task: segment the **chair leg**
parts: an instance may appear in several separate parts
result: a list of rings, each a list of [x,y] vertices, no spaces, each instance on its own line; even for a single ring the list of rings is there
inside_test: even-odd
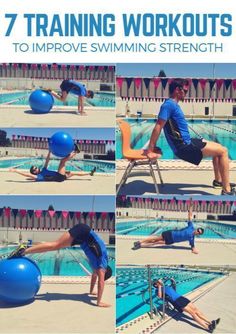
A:
[[[150,173],[153,179],[155,188],[157,194],[159,194],[158,186],[157,183],[155,175],[153,168],[152,163],[153,162],[149,161],[150,171]]]
[[[161,173],[158,162],[157,160],[156,163],[157,170],[161,184],[161,185],[165,185],[164,184]]]
[[[116,195],[118,195],[119,192],[121,188],[126,182],[128,178],[131,171],[135,164],[135,161],[131,161],[127,167],[123,175],[119,185],[117,189]]]

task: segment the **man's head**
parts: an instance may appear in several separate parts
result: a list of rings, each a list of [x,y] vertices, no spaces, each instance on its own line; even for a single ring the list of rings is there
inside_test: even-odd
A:
[[[169,88],[169,93],[170,97],[171,97],[177,100],[178,101],[184,101],[186,95],[188,91],[189,85],[188,81],[184,79],[175,79],[170,83]]]
[[[94,92],[92,90],[88,90],[86,96],[87,98],[91,98],[91,100],[94,96]]]
[[[202,235],[204,233],[204,229],[202,228],[198,228],[194,231],[194,235]]]
[[[40,169],[36,166],[31,166],[30,171],[30,173],[34,175],[38,175],[40,173]]]
[[[108,265],[106,269],[106,271],[104,279],[105,281],[109,279],[112,275],[112,270],[110,266]]]

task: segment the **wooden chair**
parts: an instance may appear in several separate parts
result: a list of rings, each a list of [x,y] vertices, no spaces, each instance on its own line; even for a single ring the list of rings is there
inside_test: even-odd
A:
[[[131,149],[131,129],[130,124],[122,120],[117,120],[118,124],[120,128],[122,140],[122,152],[125,159],[128,159],[129,163],[123,175],[117,190],[117,195],[121,188],[126,182],[133,168],[137,166],[142,166],[146,165],[149,166],[150,174],[152,176],[155,188],[157,194],[159,194],[158,186],[157,183],[153,167],[155,165],[160,179],[161,185],[163,185],[163,181],[160,170],[157,160],[150,160],[146,155],[146,150],[142,149]],[[157,158],[162,157],[159,153]]]

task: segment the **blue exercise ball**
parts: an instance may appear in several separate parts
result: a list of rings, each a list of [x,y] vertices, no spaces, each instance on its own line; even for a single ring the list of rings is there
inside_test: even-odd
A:
[[[42,114],[44,113],[48,113],[52,108],[54,103],[54,99],[52,95],[49,92],[42,90],[39,89],[32,92],[29,98],[29,104],[32,110],[36,113]]]
[[[19,257],[10,259],[0,260],[0,301],[10,304],[20,305],[26,303],[33,301],[35,296],[40,288],[41,280],[42,275],[39,268],[35,262],[30,259],[26,257]]]
[[[60,132],[56,132],[49,140],[49,150],[56,156],[61,157],[65,157],[71,153],[74,149],[74,142],[72,138],[69,134],[62,131],[58,131]]]

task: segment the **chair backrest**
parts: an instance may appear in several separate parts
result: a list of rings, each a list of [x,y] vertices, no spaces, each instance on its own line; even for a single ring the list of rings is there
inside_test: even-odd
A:
[[[119,120],[118,123],[120,128],[122,140],[122,152],[124,156],[126,151],[131,149],[130,143],[131,141],[131,129],[130,124],[122,120]]]

